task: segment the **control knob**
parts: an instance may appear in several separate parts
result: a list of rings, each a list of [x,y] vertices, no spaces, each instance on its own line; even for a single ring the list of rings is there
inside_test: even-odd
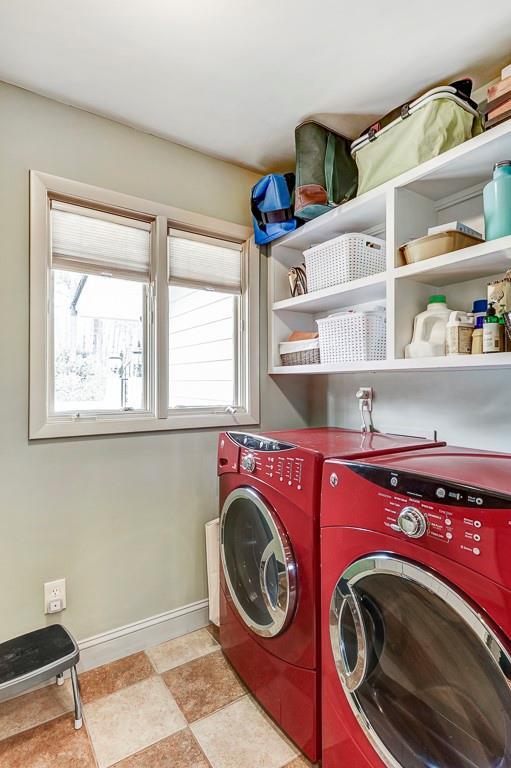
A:
[[[254,455],[251,453],[247,453],[242,457],[241,461],[241,465],[244,470],[250,473],[253,473],[256,467],[256,463]]]
[[[419,509],[409,506],[405,506],[400,512],[397,519],[397,524],[392,525],[391,528],[396,531],[403,533],[408,537],[413,538],[420,538],[427,532],[427,521],[426,517]]]

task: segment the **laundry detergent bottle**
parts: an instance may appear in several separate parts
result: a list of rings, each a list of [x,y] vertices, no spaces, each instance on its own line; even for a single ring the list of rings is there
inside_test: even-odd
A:
[[[442,295],[431,295],[428,301],[427,309],[415,317],[412,340],[405,348],[405,358],[416,358],[446,355],[446,328],[452,311],[446,305],[446,297]]]
[[[485,224],[485,239],[490,240],[511,235],[511,160],[499,162],[494,165],[493,180],[486,185],[483,191],[484,214]]]

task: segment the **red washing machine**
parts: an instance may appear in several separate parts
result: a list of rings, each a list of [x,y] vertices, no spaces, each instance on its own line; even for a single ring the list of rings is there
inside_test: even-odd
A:
[[[323,768],[509,768],[511,758],[511,456],[446,447],[361,461],[327,461],[323,468],[321,528]]]
[[[360,457],[421,448],[431,443],[418,439],[335,429],[309,429],[259,435],[237,432],[222,433],[219,438],[218,467],[220,482],[221,591],[220,640],[226,655],[254,695],[288,735],[312,761],[320,755],[319,690],[319,509],[322,462],[328,456]]]

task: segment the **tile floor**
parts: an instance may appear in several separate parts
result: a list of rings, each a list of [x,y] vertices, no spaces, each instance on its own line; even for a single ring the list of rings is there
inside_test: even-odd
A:
[[[310,765],[276,727],[250,696],[222,654],[214,627],[208,627],[80,675],[81,690],[84,707],[84,728],[75,732],[71,711],[73,706],[69,681],[63,686],[52,685],[0,704],[0,768],[182,768],[306,768]]]

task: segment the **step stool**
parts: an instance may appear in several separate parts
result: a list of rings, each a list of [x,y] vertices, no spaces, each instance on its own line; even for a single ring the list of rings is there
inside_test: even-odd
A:
[[[0,702],[25,692],[30,689],[55,677],[58,686],[64,683],[63,672],[70,669],[74,701],[75,719],[75,730],[82,727],[82,710],[76,666],[79,660],[79,649],[73,637],[63,626],[56,624],[26,634],[0,644]]]

